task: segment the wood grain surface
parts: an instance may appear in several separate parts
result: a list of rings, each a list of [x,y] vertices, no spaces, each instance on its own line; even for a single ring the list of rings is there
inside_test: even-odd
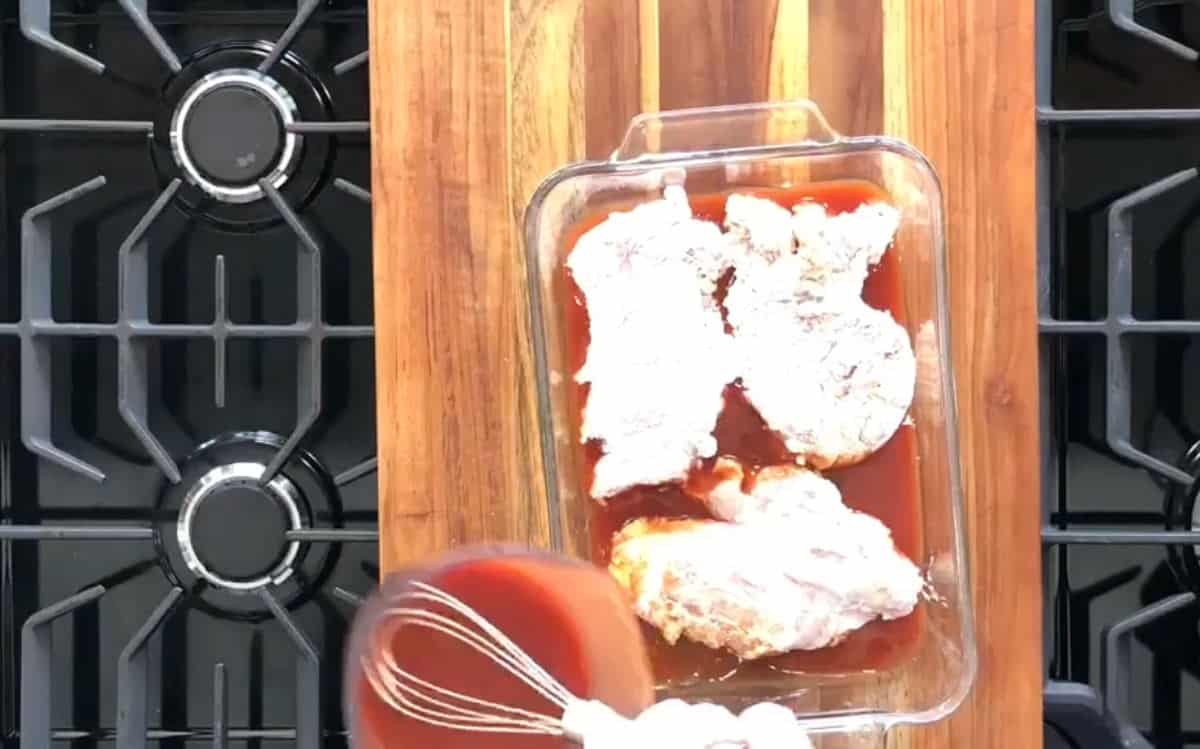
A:
[[[816,99],[836,129],[848,133],[885,133],[905,138],[927,154],[940,174],[945,192],[950,262],[953,341],[980,666],[976,686],[964,707],[946,724],[890,733],[889,747],[1032,747],[1041,745],[1040,609],[1035,298],[1033,2],[919,0],[371,0],[371,78],[382,563],[385,570],[458,543],[496,539],[544,543],[547,537],[519,221],[532,190],[554,168],[586,157],[603,158],[615,148],[631,115],[656,109],[803,97]]]

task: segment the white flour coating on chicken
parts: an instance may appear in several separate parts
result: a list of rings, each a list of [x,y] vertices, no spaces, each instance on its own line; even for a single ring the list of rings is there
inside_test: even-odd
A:
[[[797,243],[797,256],[804,264],[802,277],[824,284],[826,299],[836,295],[860,297],[870,267],[878,264],[890,245],[899,226],[900,214],[893,206],[879,202],[863,204],[852,211],[830,215],[821,204],[806,202],[794,206],[793,232]]]
[[[840,492],[834,483],[814,471],[787,465],[766,467],[755,473],[753,490],[748,494],[741,488],[746,473],[740,463],[725,456],[716,459],[710,474],[718,480],[700,493],[690,486],[685,486],[685,490],[704,505],[715,518],[734,523],[747,523],[762,520],[791,521],[802,520],[813,513],[837,514],[845,509]]]
[[[629,595],[639,617],[656,627],[670,644],[683,637],[715,649],[724,648],[747,660],[798,650],[812,650],[831,646],[874,619],[897,619],[913,612],[925,583],[917,567],[896,548],[888,528],[875,517],[846,508],[832,483],[803,468],[781,467],[762,473],[750,494],[742,493],[740,468],[704,498],[711,509],[737,521],[647,518],[634,520],[615,535],[609,571]]]
[[[859,297],[870,268],[879,263],[897,231],[900,215],[894,207],[881,202],[863,204],[853,211],[830,215],[820,203],[801,202],[790,212],[769,199],[734,193],[726,201],[725,228],[737,248],[733,250],[739,279],[752,278],[761,296],[779,300],[790,299],[798,301]]]
[[[769,200],[734,194],[728,199],[726,225],[737,244],[734,281],[724,302],[733,332],[745,396],[770,428],[779,434],[800,463],[822,468],[859,462],[881,447],[902,423],[912,400],[917,369],[907,332],[887,313],[869,307],[860,297],[869,268],[880,261],[896,229],[899,215],[893,207],[880,203],[867,204],[854,211],[831,216],[818,204],[802,203],[791,214]],[[794,242],[783,240],[781,226],[788,221]]]
[[[726,201],[725,229],[735,249],[735,263],[740,262],[743,255],[760,258],[767,262],[775,262],[795,253],[795,244],[792,214],[773,201],[741,194],[731,194]]]
[[[589,385],[580,437],[581,441],[601,440],[603,453],[595,466],[591,495],[600,500],[634,486],[682,480],[698,459],[712,457],[718,447],[712,433],[723,404],[723,387],[736,377],[731,345],[713,295],[719,278],[728,266],[728,244],[717,225],[693,218],[684,189],[674,186],[664,190],[664,198],[640,205],[628,212],[615,213],[581,237],[565,263],[586,301],[590,338],[585,362],[574,378]]]
[[[860,462],[884,445],[902,424],[913,398],[916,374],[915,358],[907,334],[887,313],[870,307],[858,299],[836,305],[817,302],[779,305],[760,316],[754,328],[735,330],[743,391],[768,426],[782,437],[788,450],[797,456],[797,461],[820,469]]]

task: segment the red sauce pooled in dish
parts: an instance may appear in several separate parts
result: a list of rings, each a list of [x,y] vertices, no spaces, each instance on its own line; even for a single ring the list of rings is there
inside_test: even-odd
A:
[[[652,680],[635,620],[614,582],[604,572],[586,565],[545,556],[481,555],[417,577],[459,599],[498,628],[577,697],[599,699],[625,715],[634,716],[654,702]],[[561,712],[517,678],[481,654],[448,636],[423,628],[408,626],[395,629],[388,644],[399,666],[430,683],[474,697],[557,717]],[[359,749],[568,749],[578,747],[565,739],[547,736],[464,731],[430,725],[404,716],[380,698],[360,668],[351,662],[350,700],[358,723],[354,728]],[[444,607],[409,601],[403,605],[446,614]],[[353,647],[373,647],[375,643],[355,639]],[[387,619],[374,621],[370,626],[387,627]],[[481,631],[461,618],[457,619],[473,631]]]
[[[799,651],[743,663],[736,656],[685,640],[670,646],[652,626],[642,623],[656,679],[662,686],[745,679],[759,681],[785,674],[830,674],[888,670],[912,656],[922,628],[922,610],[919,606],[909,617],[891,621],[875,621],[848,635],[838,646],[812,651]],[[859,464],[824,472],[839,488],[848,506],[875,516],[890,528],[898,549],[920,565],[921,539],[915,427],[905,423],[885,446]],[[684,493],[681,485],[638,486],[609,499],[607,503],[591,502],[592,560],[607,567],[613,533],[637,517],[709,517],[702,506]],[[719,455],[733,456],[751,468],[792,463],[793,458],[780,438],[766,426],[736,384],[725,390],[725,406],[715,427]],[[831,213],[848,212],[870,201],[888,201],[888,195],[871,182],[846,180],[807,184],[785,189],[751,188],[736,190],[770,199],[787,208],[804,201],[820,202]],[[899,247],[893,246],[867,277],[863,297],[872,307],[889,311],[901,326],[906,325]],[[568,363],[572,375],[584,363],[590,337],[585,300],[563,265],[562,279],[571,303],[564,312]],[[722,223],[727,193],[689,196],[696,217]],[[594,442],[581,446],[584,456],[580,493],[590,497],[591,473],[602,447]],[[578,435],[588,386],[576,384],[570,397],[574,433]],[[580,236],[606,218],[608,212],[586,217],[569,233],[568,254]],[[715,482],[710,463],[693,472],[688,481],[694,487]]]

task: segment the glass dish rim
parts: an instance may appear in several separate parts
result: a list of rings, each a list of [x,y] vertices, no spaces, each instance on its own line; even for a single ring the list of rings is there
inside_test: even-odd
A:
[[[974,684],[979,667],[965,523],[965,516],[955,380],[951,353],[944,195],[939,177],[926,156],[904,140],[880,135],[844,137],[828,130],[832,140],[644,153],[632,158],[614,158],[571,163],[550,173],[533,192],[523,216],[523,259],[525,263],[530,335],[533,347],[539,433],[552,550],[563,551],[562,502],[557,483],[557,450],[553,433],[545,427],[554,423],[548,353],[543,322],[546,311],[541,288],[538,223],[547,197],[562,183],[581,177],[621,176],[674,167],[686,170],[775,159],[877,152],[896,154],[922,173],[936,193],[928,196],[938,225],[934,267],[938,353],[945,437],[951,458],[948,473],[954,561],[959,574],[955,586],[958,599],[957,614],[961,628],[962,666],[952,686],[936,704],[919,711],[858,711],[801,718],[806,729],[816,733],[886,731],[893,726],[929,724],[947,718],[964,702]],[[649,118],[671,115],[726,114],[740,110],[768,110],[778,105],[760,104],[696,109],[641,115],[631,120],[630,131]],[[810,101],[802,103],[820,116],[820,112]]]

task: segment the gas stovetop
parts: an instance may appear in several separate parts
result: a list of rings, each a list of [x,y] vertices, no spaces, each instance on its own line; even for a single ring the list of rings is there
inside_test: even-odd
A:
[[[1039,243],[1042,379],[1047,747],[1200,747],[1200,568],[1200,482],[1200,297],[1194,287],[1200,268],[1200,3],[1156,0],[1038,0]]]
[[[377,576],[372,281],[370,225],[366,0],[8,0],[0,4],[0,559],[0,744],[35,749],[71,740],[76,746],[258,746],[274,741],[309,749],[346,744],[340,710],[341,651],[349,616]]]

